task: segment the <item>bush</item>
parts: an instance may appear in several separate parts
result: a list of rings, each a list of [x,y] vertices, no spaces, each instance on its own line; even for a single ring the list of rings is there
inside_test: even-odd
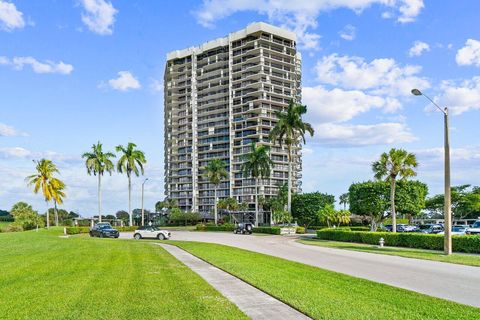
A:
[[[0,221],[5,222],[14,222],[14,217],[10,215],[5,215],[7,216],[0,216]]]
[[[89,227],[66,227],[66,233],[70,235],[85,233],[89,233],[90,229]]]
[[[199,224],[196,226],[196,230],[199,231],[233,231],[235,228],[236,227],[232,224],[215,225],[213,224]]]
[[[444,237],[442,235],[438,235],[415,233],[402,233],[380,232],[354,231],[331,229],[325,229],[316,232],[319,239],[347,242],[352,242],[378,245],[380,238],[383,238],[386,246],[393,246],[435,250],[443,250]],[[476,236],[452,236],[453,250],[457,252],[476,253],[480,253],[480,237]]]
[[[298,226],[297,228],[296,226],[296,233],[299,234],[305,234],[305,228],[303,227]]]
[[[259,233],[268,234],[279,235],[280,233],[280,227],[254,227],[253,229],[253,233]]]
[[[14,223],[9,225],[2,230],[5,232],[20,232],[24,230],[22,226]]]
[[[129,232],[137,230],[140,227],[138,226],[132,226],[116,227],[114,226],[112,227],[120,232]]]

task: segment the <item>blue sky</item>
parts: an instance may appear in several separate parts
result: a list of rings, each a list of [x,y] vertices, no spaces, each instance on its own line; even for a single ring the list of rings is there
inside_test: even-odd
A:
[[[116,145],[133,141],[147,154],[146,208],[152,207],[156,201],[163,198],[163,102],[162,81],[166,52],[193,46],[243,28],[251,22],[262,21],[290,29],[297,34],[299,48],[303,58],[303,102],[310,108],[306,120],[314,125],[316,133],[304,149],[303,191],[321,191],[338,195],[346,191],[351,182],[372,179],[370,163],[390,147],[401,147],[417,154],[420,162],[417,178],[428,183],[432,194],[441,192],[443,181],[442,153],[443,137],[441,114],[434,111],[425,99],[409,95],[410,89],[416,86],[441,104],[451,107],[452,179],[454,184],[480,184],[480,145],[478,138],[480,99],[480,3],[476,1],[368,0],[275,1],[271,0],[220,1],[134,1],[75,0],[52,1],[0,0],[0,208],[9,208],[19,200],[29,201],[39,210],[44,210],[41,195],[33,195],[22,179],[35,169],[31,160],[48,157],[57,163],[69,188],[65,207],[87,216],[96,212],[96,179],[86,174],[80,155],[99,139],[109,151]],[[104,181],[104,208],[107,213],[127,208],[126,177],[115,174]],[[133,207],[140,207],[141,177],[134,181]]]

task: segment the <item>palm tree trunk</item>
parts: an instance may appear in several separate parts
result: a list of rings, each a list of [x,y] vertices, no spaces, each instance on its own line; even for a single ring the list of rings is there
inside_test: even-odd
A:
[[[395,202],[395,189],[396,185],[395,180],[394,178],[391,178],[391,189],[390,198],[391,204],[392,222],[392,232],[396,233],[396,221]]]
[[[214,213],[215,225],[217,225],[218,218],[217,213],[217,186],[215,186],[214,189]]]
[[[101,194],[101,175],[99,172],[98,177],[98,208],[99,222],[102,222],[102,210],[101,201],[102,203]]]
[[[48,200],[45,200],[47,209],[46,214],[46,228],[48,229],[50,227],[49,216],[49,209]]]
[[[128,179],[128,189],[129,207],[129,225],[132,226],[133,226],[133,217],[131,207],[131,178],[129,174]]]
[[[291,194],[292,188],[292,161],[291,150],[291,146],[289,146],[288,149],[288,194],[287,206],[287,210],[291,215],[291,208],[292,192]]]
[[[55,226],[58,227],[58,216],[57,203],[55,199],[54,202],[54,212]]]
[[[255,185],[255,227],[258,227],[259,212],[258,207],[258,188],[259,180],[260,179],[256,178]]]

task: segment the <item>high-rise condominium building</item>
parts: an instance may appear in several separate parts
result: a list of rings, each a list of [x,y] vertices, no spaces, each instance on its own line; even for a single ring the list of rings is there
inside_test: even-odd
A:
[[[215,185],[210,184],[204,175],[203,168],[215,157],[225,162],[230,176],[219,184],[217,194],[219,198],[234,197],[241,203],[248,203],[252,211],[254,209],[255,181],[242,175],[241,168],[245,153],[249,153],[252,142],[271,146],[270,156],[274,163],[270,178],[260,182],[260,194],[266,197],[276,195],[280,186],[287,182],[288,176],[287,148],[276,142],[272,144],[268,137],[277,120],[275,112],[286,110],[290,100],[301,101],[301,57],[296,48],[296,37],[292,32],[263,23],[253,23],[244,29],[230,34],[226,37],[207,42],[199,46],[168,53],[164,78],[165,130],[165,191],[168,198],[177,200],[181,209],[202,212],[213,210]],[[301,152],[299,145],[294,148],[293,185],[294,190],[300,190]]]

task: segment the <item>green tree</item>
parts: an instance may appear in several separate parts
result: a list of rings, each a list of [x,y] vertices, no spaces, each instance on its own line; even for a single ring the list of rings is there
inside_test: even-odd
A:
[[[472,219],[477,218],[480,214],[480,189],[467,184],[465,185],[455,186],[451,187],[451,203],[453,216],[457,219],[471,218]],[[432,214],[439,216],[443,216],[444,212],[444,194],[438,194],[426,200],[426,209]]]
[[[378,161],[373,162],[372,167],[376,180],[380,180],[384,179],[390,182],[390,197],[392,221],[392,232],[396,233],[396,222],[395,199],[395,190],[397,177],[404,179],[411,177],[416,176],[416,172],[414,170],[418,165],[416,157],[413,153],[409,153],[405,150],[392,148],[388,153],[383,153]]]
[[[314,193],[295,194],[292,200],[292,214],[293,218],[297,220],[299,224],[303,225],[306,229],[313,223],[318,219],[318,211],[325,207],[325,206],[329,204],[333,205],[335,201],[335,196],[318,192],[312,192]]]
[[[333,204],[327,203],[324,207],[319,210],[317,214],[318,216],[318,220],[322,222],[322,223],[326,223],[329,228],[332,225],[329,223],[333,222],[334,219],[335,221],[335,215],[336,213]]]
[[[52,192],[53,196],[54,208],[55,226],[59,226],[59,211],[57,207],[57,204],[63,204],[63,200],[66,196],[66,194],[64,191],[65,187],[66,187],[64,183],[58,179],[54,179],[52,183]]]
[[[39,161],[34,161],[36,164],[36,173],[27,177],[26,181],[29,186],[33,186],[33,190],[36,195],[41,189],[47,208],[46,217],[47,229],[50,225],[49,218],[48,206],[49,202],[53,199],[58,202],[62,202],[59,192],[60,186],[63,186],[62,191],[65,186],[63,182],[54,176],[55,173],[59,173],[59,171],[55,164],[50,160],[42,159]]]
[[[12,208],[10,214],[15,218],[14,224],[21,227],[22,229],[27,230],[33,229],[39,226],[43,226],[43,221],[36,211],[33,210],[32,206],[24,202],[19,202],[14,204]]]
[[[292,149],[303,141],[304,145],[306,143],[305,136],[307,132],[312,136],[314,135],[314,129],[310,124],[303,121],[302,116],[306,114],[307,110],[306,106],[296,103],[292,100],[291,100],[287,109],[286,112],[277,112],[275,113],[278,120],[275,126],[270,132],[269,137],[272,142],[278,141],[281,147],[284,143],[287,147],[288,153],[288,191],[287,210],[292,214],[292,166],[293,158]]]
[[[133,224],[133,220],[131,204],[131,181],[132,173],[138,177],[140,174],[144,175],[144,166],[147,162],[143,151],[136,149],[136,144],[129,142],[126,147],[119,145],[116,147],[116,151],[120,153],[120,157],[117,163],[117,171],[120,173],[126,173],[128,179],[129,217],[129,225],[132,226]]]
[[[117,211],[115,215],[117,219],[118,219],[126,223],[128,222],[130,216],[129,213],[123,210],[119,210],[121,211]]]
[[[155,205],[155,212],[161,212],[165,207],[166,209],[166,205],[165,201],[157,201]]]
[[[370,217],[372,230],[375,231],[378,225],[388,214],[391,209],[389,205],[390,203],[389,199],[391,190],[389,182],[383,181],[366,181],[368,182],[355,183],[350,186],[349,191],[349,198],[350,210],[353,214]],[[395,202],[396,212],[403,214],[419,215],[425,206],[425,199],[428,192],[428,188],[424,183],[417,181],[398,180],[395,196]]]
[[[210,183],[214,185],[214,213],[215,225],[218,221],[217,204],[217,190],[220,183],[224,179],[228,178],[228,172],[225,167],[225,163],[219,159],[214,159],[209,162],[207,166],[203,168],[206,177]]]
[[[114,168],[114,165],[111,159],[116,157],[112,152],[104,152],[102,143],[98,142],[92,146],[92,152],[85,152],[82,156],[85,160],[85,165],[87,169],[87,173],[90,175],[92,174],[98,177],[97,195],[98,197],[98,208],[99,222],[101,222],[102,212],[102,204],[101,181],[102,177],[106,171],[111,175]]]
[[[346,193],[344,193],[339,196],[339,204],[344,206],[344,210],[346,210],[346,207],[349,203],[349,196],[348,192]]]
[[[244,162],[242,165],[242,170],[244,177],[252,177],[255,181],[255,226],[258,227],[258,210],[258,189],[263,179],[270,177],[271,168],[273,165],[273,163],[269,156],[269,152],[270,148],[264,145],[257,146],[256,142],[252,142],[250,152],[244,156]]]

